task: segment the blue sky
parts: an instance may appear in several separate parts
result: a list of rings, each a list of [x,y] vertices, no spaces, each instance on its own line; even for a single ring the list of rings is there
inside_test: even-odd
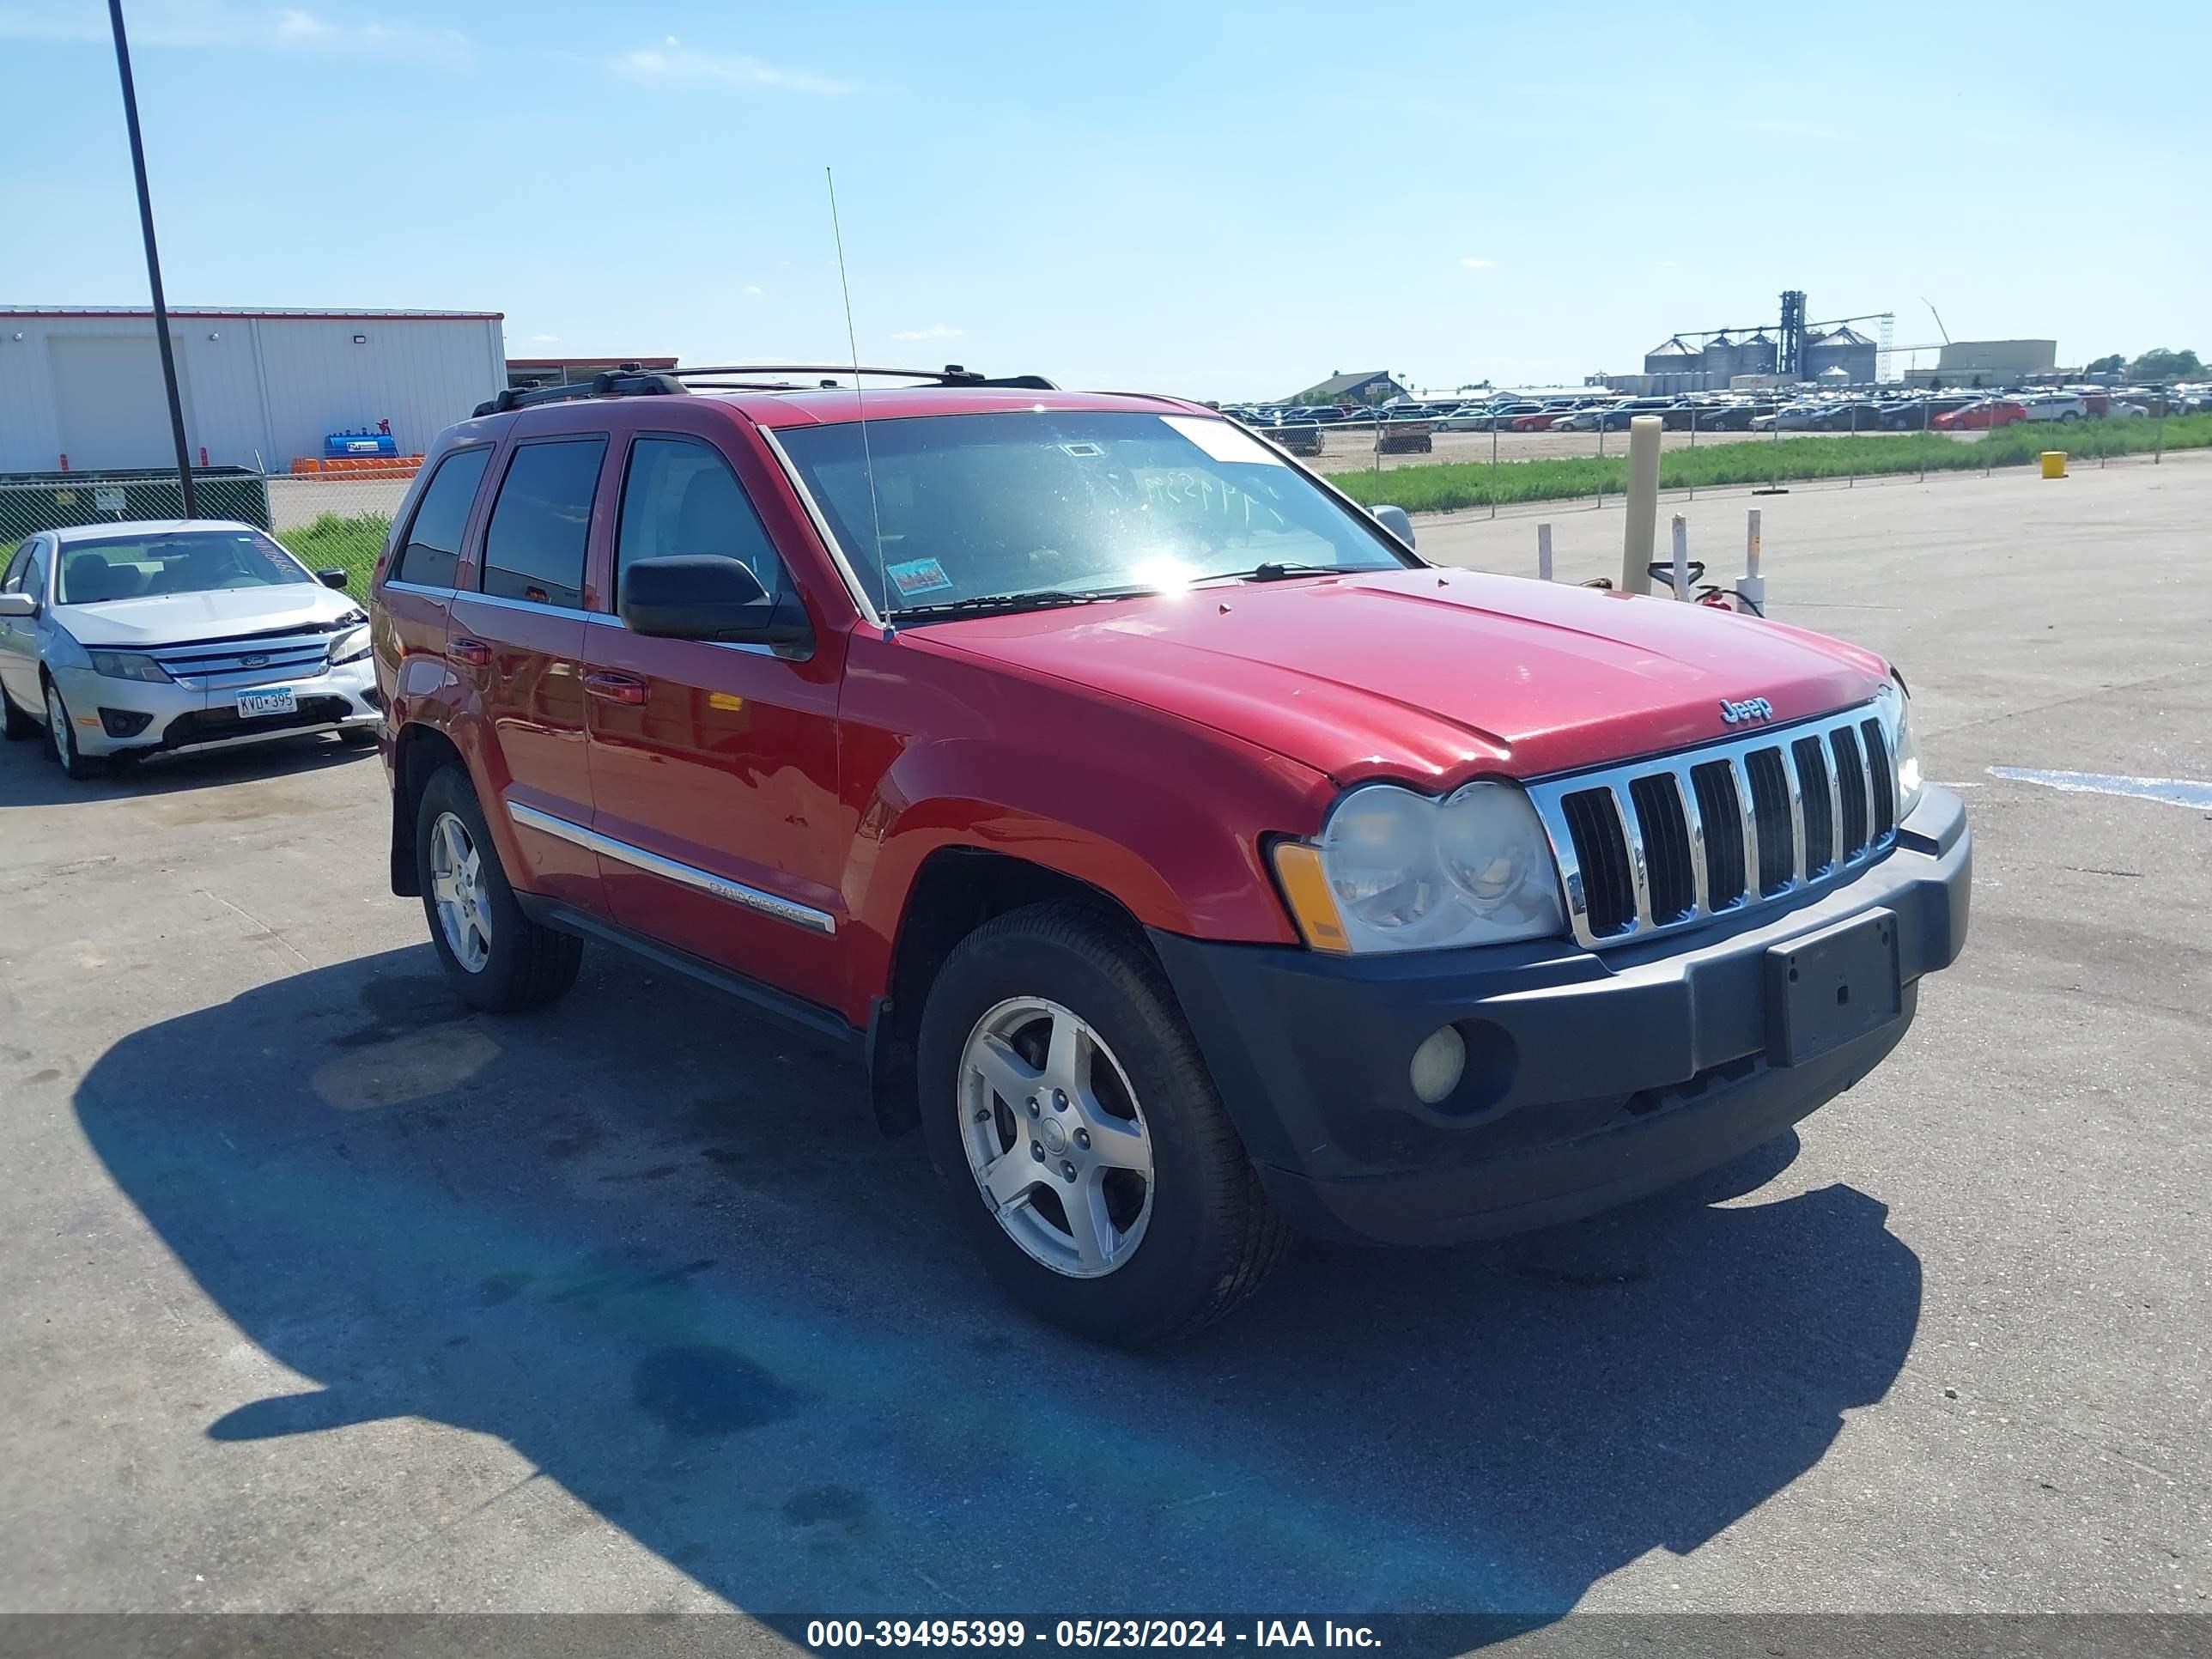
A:
[[[511,356],[677,351],[690,362],[846,355],[822,169],[835,166],[863,356],[1042,372],[1066,383],[1228,397],[1279,396],[1334,370],[1388,367],[1425,385],[1564,380],[1626,368],[1669,331],[1771,319],[1781,288],[1805,288],[1814,318],[1893,309],[1899,345],[1936,339],[1924,295],[1955,337],[2056,337],[2063,362],[2161,344],[2212,351],[2212,126],[2204,91],[2212,9],[2201,4],[1606,7],[1120,1],[1108,5],[579,3],[127,0],[168,296],[178,304],[460,307],[504,311]],[[0,223],[44,234],[9,242],[0,301],[21,304],[144,303],[147,292],[101,0],[0,0]]]

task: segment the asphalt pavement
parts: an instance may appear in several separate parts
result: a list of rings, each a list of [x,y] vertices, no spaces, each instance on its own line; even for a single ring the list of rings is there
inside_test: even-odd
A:
[[[1686,1189],[1591,1223],[1480,1248],[1420,1254],[1305,1245],[1243,1314],[1191,1345],[1146,1358],[1101,1352],[1036,1328],[1000,1302],[947,1226],[918,1144],[877,1136],[856,1069],[793,1033],[604,947],[562,1006],[511,1020],[469,1016],[444,990],[418,906],[385,891],[386,793],[377,761],[317,739],[73,785],[26,744],[0,753],[0,1610],[696,1610],[873,1614],[1605,1610],[2210,1611],[2212,1241],[2212,811],[1992,776],[1990,767],[2212,781],[2212,463],[2189,458],[2044,482],[2021,472],[1690,503],[1694,553],[1734,569],[1747,506],[1761,507],[1771,613],[1889,653],[1911,680],[1927,770],[1965,790],[1978,845],[1972,931],[1960,965],[1924,985],[1917,1027],[1881,1071],[1778,1143]],[[1425,520],[1423,550],[1451,562],[1533,571],[1534,517]],[[1621,514],[1577,507],[1553,514],[1563,577],[1618,568]]]

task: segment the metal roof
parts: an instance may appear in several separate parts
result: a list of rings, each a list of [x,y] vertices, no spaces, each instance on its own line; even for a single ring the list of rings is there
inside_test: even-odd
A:
[[[504,320],[502,312],[354,308],[220,307],[171,306],[166,308],[170,318],[193,318],[232,320],[269,319],[386,320]],[[34,307],[0,306],[0,317],[35,319],[114,318],[151,319],[151,307]]]

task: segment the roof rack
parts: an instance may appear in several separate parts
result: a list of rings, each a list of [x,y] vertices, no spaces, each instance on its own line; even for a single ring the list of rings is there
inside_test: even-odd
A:
[[[698,380],[702,390],[789,391],[801,389],[799,382],[787,376],[858,376],[919,380],[946,386],[1057,391],[1055,383],[1034,374],[993,378],[952,363],[938,371],[847,365],[757,364],[709,366],[647,373],[639,363],[627,362],[594,374],[587,380],[550,386],[507,388],[475,408],[474,416],[481,416],[539,404],[613,396],[681,395],[694,389],[685,382]],[[824,378],[818,386],[834,389],[840,382]],[[747,378],[706,380],[707,376]]]

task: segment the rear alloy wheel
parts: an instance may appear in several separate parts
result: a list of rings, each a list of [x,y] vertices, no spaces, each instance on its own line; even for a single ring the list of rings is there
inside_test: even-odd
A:
[[[1162,971],[1139,933],[1095,907],[1057,901],[1028,907],[989,921],[956,947],[932,984],[921,1018],[918,1059],[922,1123],[933,1163],[951,1189],[955,1214],[995,1280],[1036,1316],[1095,1340],[1138,1348],[1186,1336],[1219,1318],[1255,1290],[1284,1254],[1289,1232],[1269,1204]]]
[[[48,750],[70,779],[83,781],[104,776],[108,769],[104,759],[84,756],[77,747],[70,714],[57,687],[50,681],[45,688]]]
[[[582,939],[534,922],[523,912],[506,877],[466,773],[451,764],[432,775],[417,808],[416,845],[418,884],[434,946],[457,993],[471,1006],[491,1013],[520,1012],[555,1001],[573,985],[581,965]]]

